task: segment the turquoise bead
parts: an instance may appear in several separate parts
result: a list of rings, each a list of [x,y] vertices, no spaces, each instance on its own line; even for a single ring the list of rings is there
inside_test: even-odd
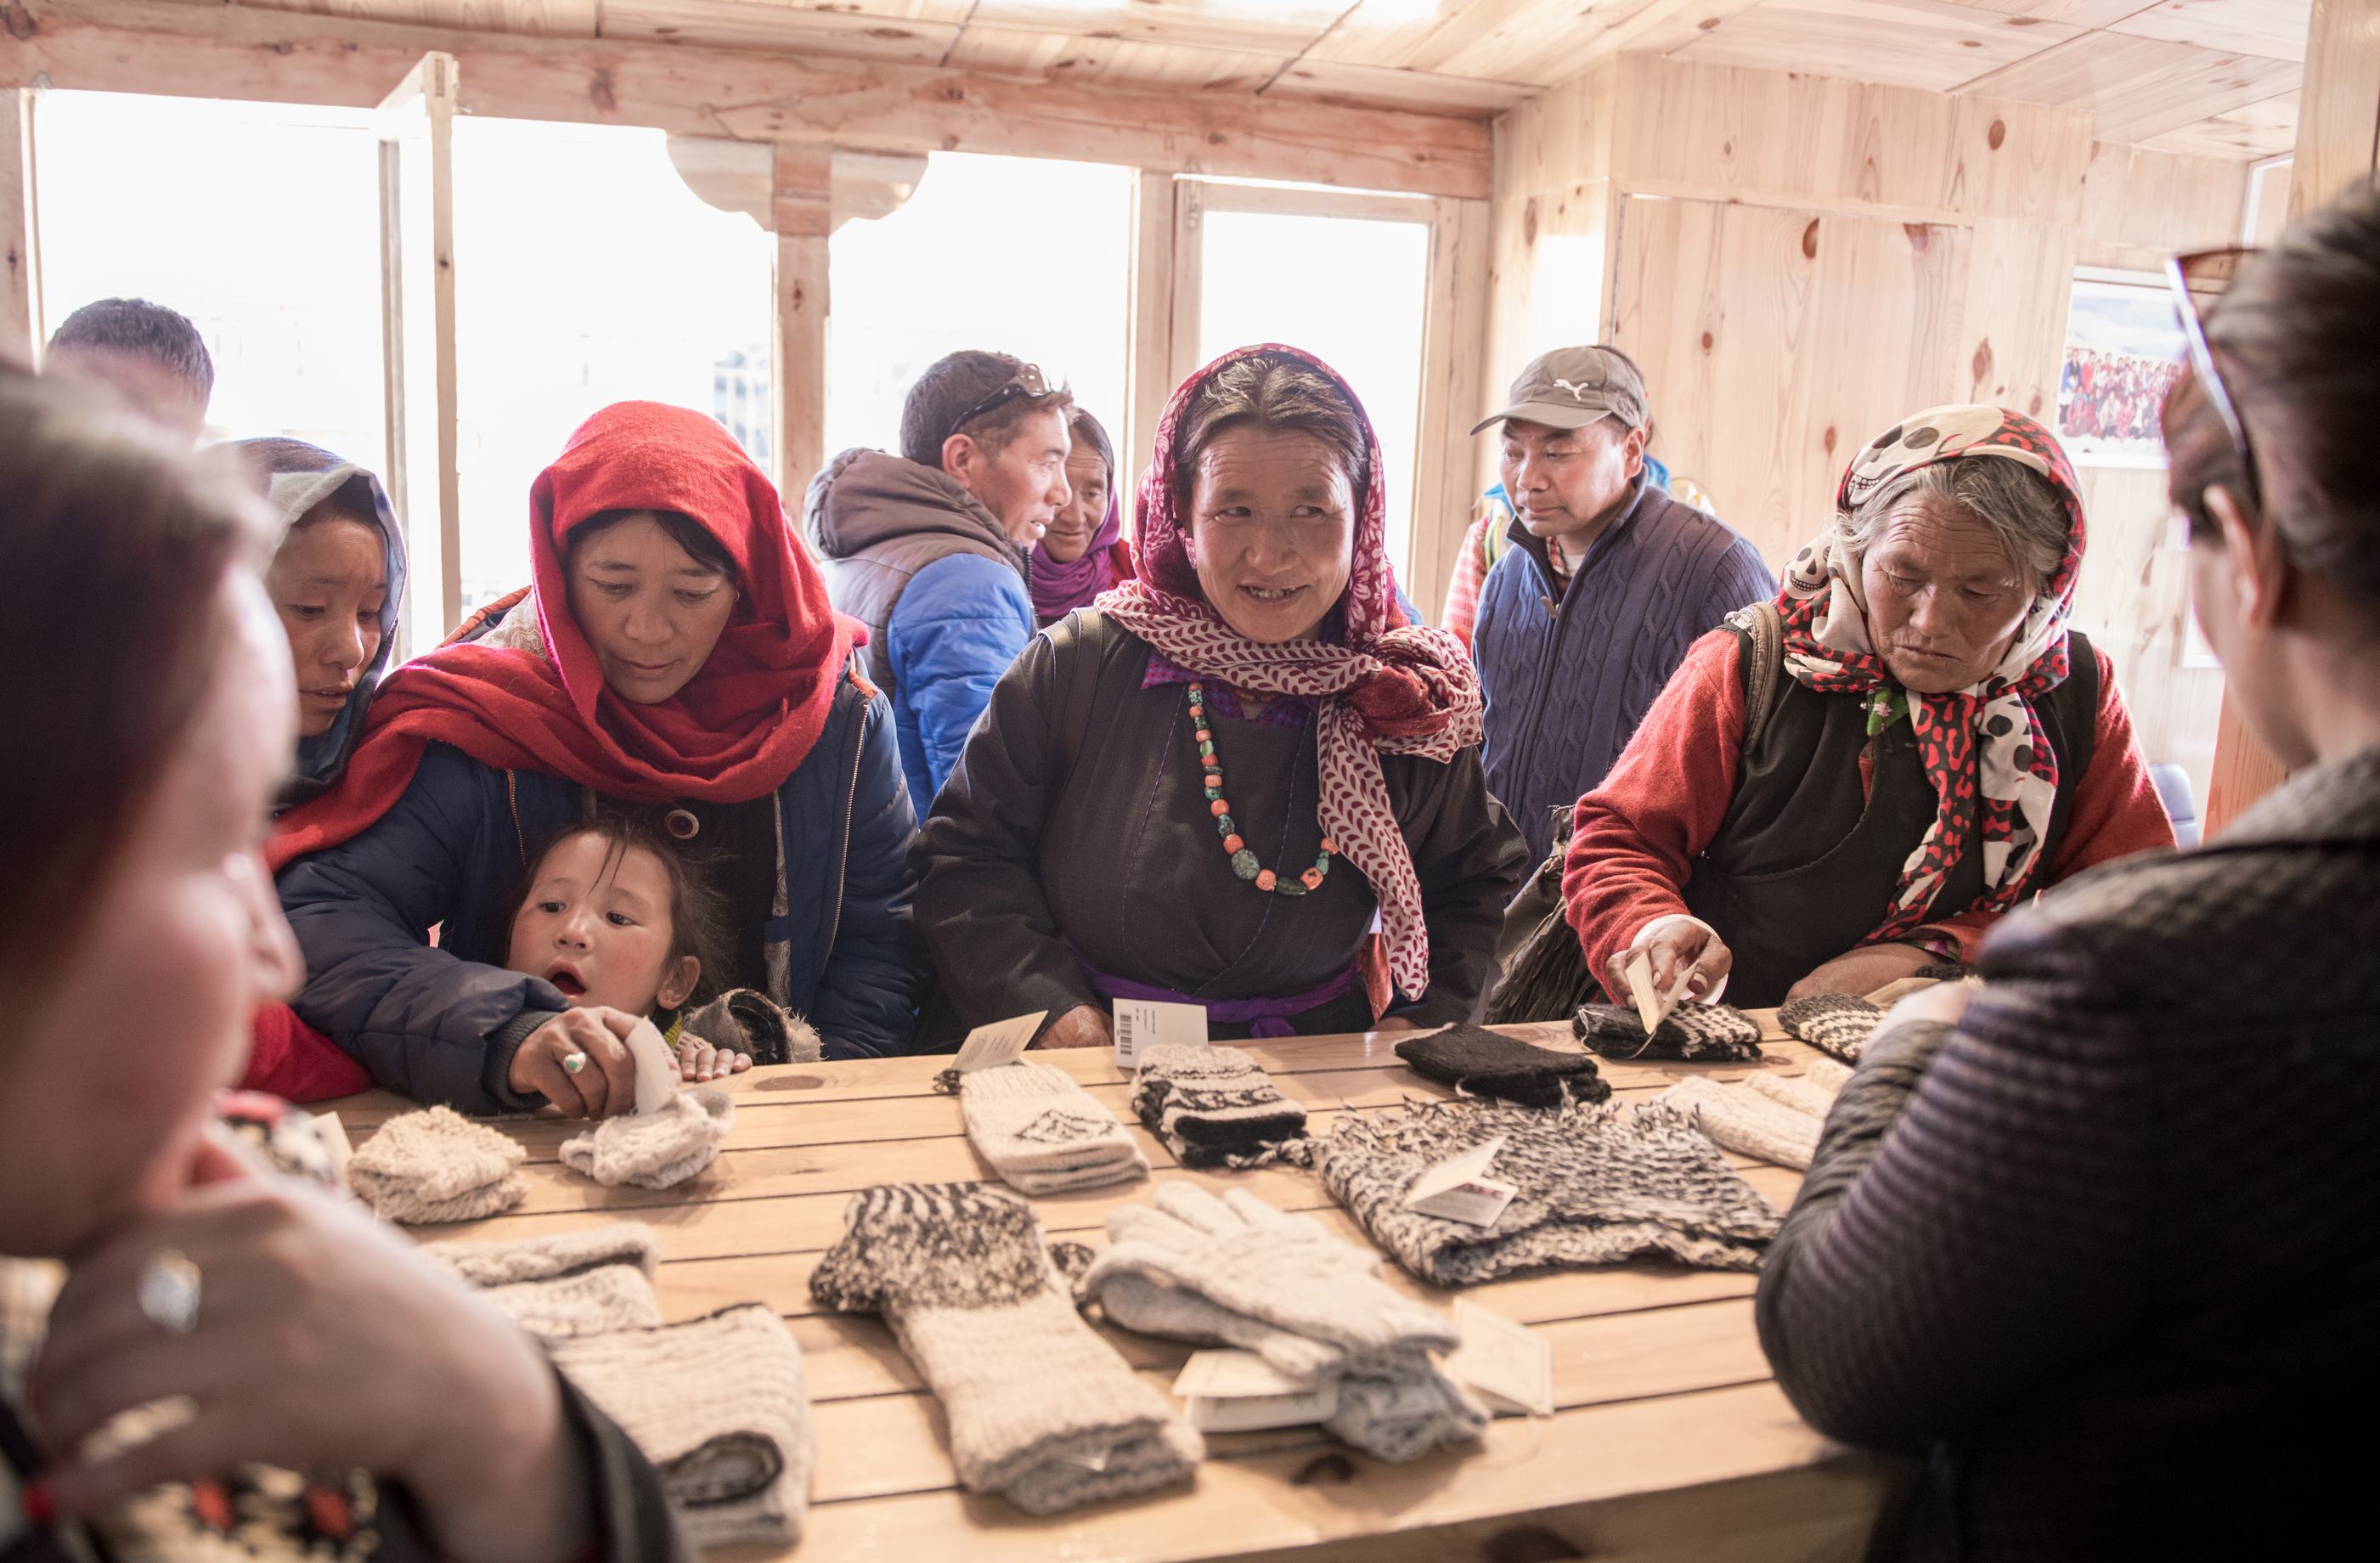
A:
[[[1200,742],[1197,746],[1202,758],[1211,758],[1215,753],[1214,746],[1211,741]]]
[[[1274,893],[1284,896],[1302,896],[1308,893],[1305,886],[1297,880],[1285,879],[1277,881]]]
[[[1228,813],[1215,817],[1219,835],[1228,836],[1236,832],[1236,827],[1232,816]]]
[[[1252,852],[1245,848],[1232,854],[1231,863],[1236,876],[1245,880],[1253,880],[1260,870],[1258,860]]]

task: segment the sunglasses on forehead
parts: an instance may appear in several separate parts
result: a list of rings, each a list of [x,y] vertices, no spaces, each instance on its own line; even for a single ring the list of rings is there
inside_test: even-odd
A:
[[[961,413],[952,423],[944,438],[958,434],[970,421],[1018,399],[1036,399],[1050,394],[1051,388],[1039,366],[1028,363],[1024,365],[1007,381]]]
[[[2244,261],[2256,251],[2248,248],[2231,247],[2172,256],[2165,269],[2192,368],[2199,383],[2225,426],[2243,472],[2248,502],[2261,507],[2260,485],[2246,426],[2216,364],[2205,323]]]

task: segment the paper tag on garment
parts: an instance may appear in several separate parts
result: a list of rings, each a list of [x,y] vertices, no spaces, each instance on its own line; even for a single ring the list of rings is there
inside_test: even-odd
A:
[[[1243,1350],[1218,1349],[1195,1351],[1187,1360],[1172,1385],[1172,1392],[1179,1398],[1229,1399],[1254,1396],[1280,1396],[1303,1393],[1313,1387],[1279,1371],[1256,1352]]]
[[[1478,1392],[1498,1412],[1549,1417],[1555,1410],[1551,1342],[1516,1321],[1466,1300],[1457,1299],[1452,1311],[1459,1336],[1457,1350],[1443,1363],[1447,1374]]]
[[[1184,1401],[1186,1419],[1195,1429],[1208,1433],[1239,1432],[1319,1424],[1338,1411],[1339,1387],[1336,1380],[1330,1380],[1315,1387],[1289,1395],[1214,1399],[1192,1396]]]
[[[1654,980],[1649,953],[1640,949],[1629,957],[1624,969],[1640,1021],[1648,1034],[1657,1030],[1662,1017],[1661,997]]]
[[[1487,1177],[1486,1170],[1505,1144],[1500,1136],[1439,1162],[1421,1173],[1407,1192],[1404,1206],[1419,1213],[1484,1228],[1493,1226],[1518,1193],[1518,1185]]]
[[[1207,1012],[1204,1006],[1163,1001],[1118,1000],[1113,1006],[1114,1057],[1119,1070],[1135,1070],[1141,1049],[1160,1045],[1207,1046],[1208,1042]]]
[[[956,1056],[953,1066],[961,1073],[1012,1064],[1021,1060],[1033,1037],[1038,1033],[1049,1012],[1045,1010],[983,1025],[970,1031]]]
[[[680,1073],[674,1051],[659,1031],[649,1020],[639,1020],[625,1039],[636,1069],[636,1114],[642,1115],[669,1109],[679,1092]]]
[[[311,1124],[326,1153],[334,1179],[341,1187],[346,1186],[346,1169],[352,1155],[351,1142],[337,1112],[312,1114]]]

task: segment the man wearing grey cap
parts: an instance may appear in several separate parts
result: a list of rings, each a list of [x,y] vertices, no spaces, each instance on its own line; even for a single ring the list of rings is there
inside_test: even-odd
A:
[[[1472,647],[1487,701],[1484,759],[1489,788],[1518,821],[1539,861],[1550,851],[1579,797],[1597,785],[1693,642],[1734,609],[1775,595],[1775,580],[1751,544],[1711,515],[1673,500],[1645,479],[1646,396],[1636,365],[1615,347],[1557,348],[1531,361],[1512,384],[1508,405],[1478,423],[1475,434],[1500,424],[1502,483],[1514,510],[1510,548],[1488,573],[1481,589]]]

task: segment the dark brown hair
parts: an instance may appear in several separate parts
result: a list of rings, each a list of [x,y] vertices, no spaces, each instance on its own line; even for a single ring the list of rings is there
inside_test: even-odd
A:
[[[171,309],[141,298],[110,297],[91,302],[71,312],[60,324],[46,346],[49,353],[92,351],[136,358],[154,365],[188,387],[201,405],[210,400],[215,379],[215,370],[202,335],[190,319]]]
[[[1060,388],[1041,396],[1020,395],[969,418],[966,410],[990,396],[1026,368],[1025,360],[1004,353],[964,349],[948,355],[927,368],[905,394],[900,428],[902,454],[907,459],[939,470],[946,440],[953,433],[966,432],[989,452],[997,453],[1012,441],[1019,425],[1030,415],[1054,408],[1062,412],[1073,406],[1072,393]]]
[[[617,509],[600,512],[576,525],[567,535],[566,563],[574,567],[582,550],[600,536],[634,516],[650,515],[663,532],[698,563],[719,574],[739,588],[743,585],[733,560],[719,539],[692,517],[675,511]]]
[[[1369,479],[1368,443],[1364,418],[1337,382],[1302,359],[1277,354],[1258,354],[1231,362],[1200,385],[1182,418],[1178,433],[1173,479],[1179,502],[1186,508],[1203,451],[1216,437],[1234,428],[1252,427],[1265,433],[1301,432],[1318,438],[1337,454],[1349,481],[1355,512],[1360,514]]]
[[[35,969],[73,943],[150,798],[183,745],[232,631],[221,582],[232,567],[254,565],[273,526],[228,465],[194,458],[164,435],[73,386],[0,361],[0,731],[10,735],[11,757],[0,769],[0,860],[8,866],[11,893],[0,899],[0,969]]]
[[[2373,408],[2380,406],[2380,189],[2368,187],[2291,224],[2272,248],[2250,258],[2210,313],[2206,328],[2226,387],[2250,430],[2265,520],[2277,529],[2291,560],[2366,605],[2380,610],[2380,442],[2372,431]],[[2169,495],[2198,538],[2213,527],[2203,499],[2209,486],[2221,486],[2244,500],[2243,472],[2224,424],[2194,376],[2186,372],[2166,400],[2161,419],[2169,457]]]
[[[607,806],[545,836],[528,854],[517,882],[507,894],[499,925],[507,939],[532,890],[540,866],[556,845],[577,835],[591,834],[606,844],[604,866],[607,869],[633,848],[648,852],[662,863],[670,881],[671,961],[692,955],[700,964],[698,979],[681,1009],[698,1004],[728,986],[729,913],[724,897],[711,882],[708,859],[692,852],[670,836],[654,811]]]

